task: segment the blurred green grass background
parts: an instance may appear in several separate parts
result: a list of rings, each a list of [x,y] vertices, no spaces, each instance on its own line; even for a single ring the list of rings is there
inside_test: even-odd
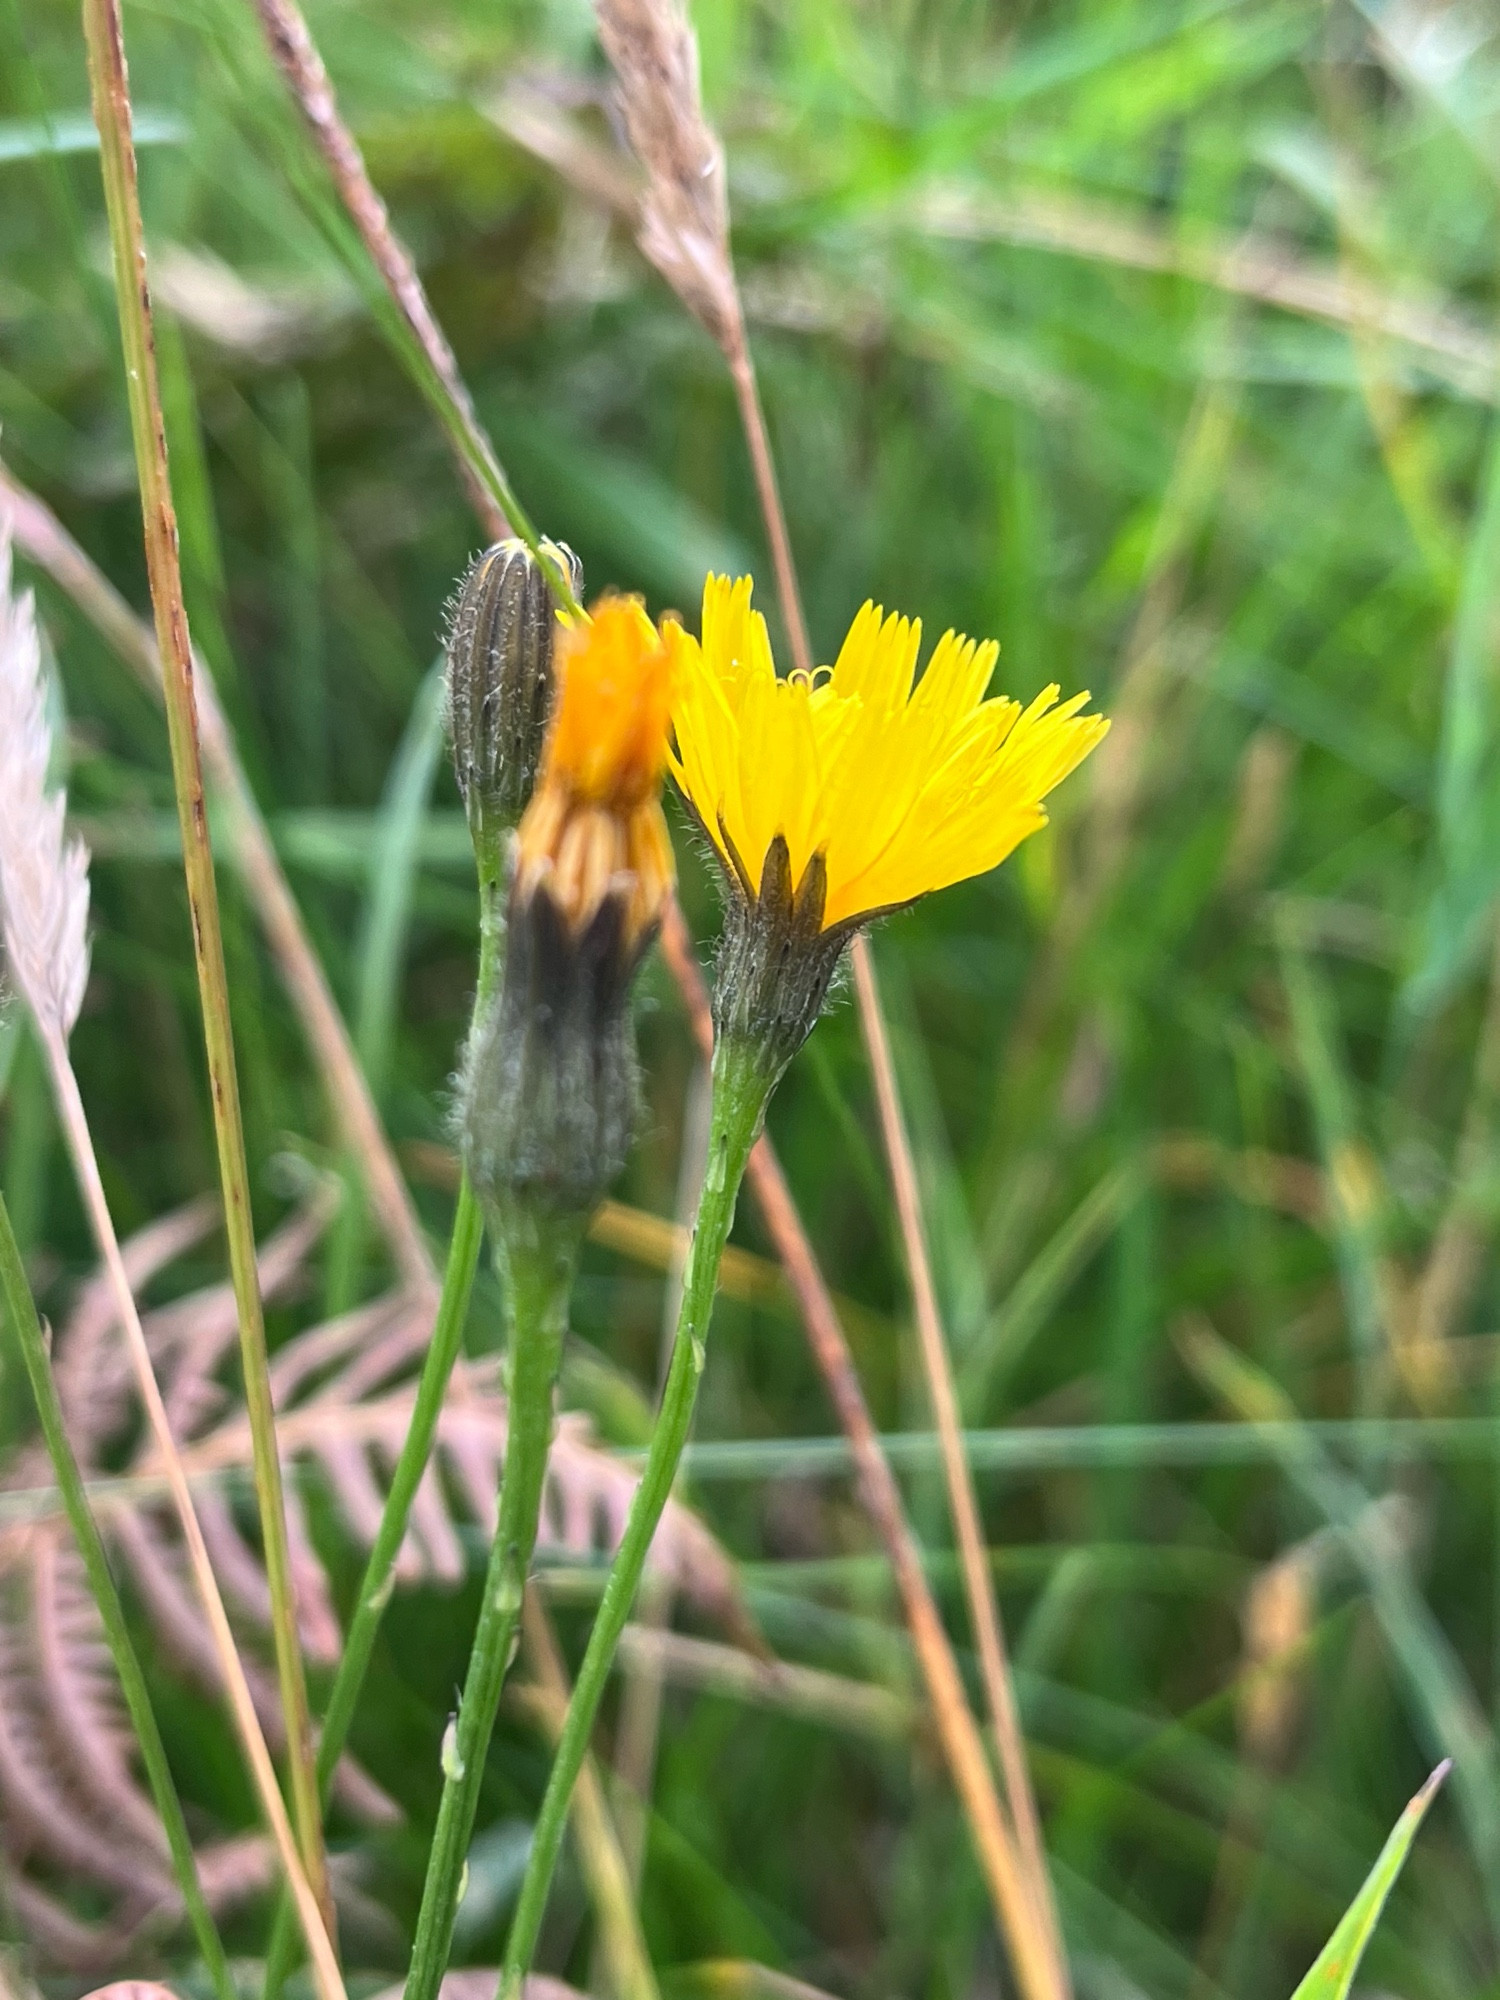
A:
[[[817,652],[827,658],[864,597],[1001,641],[1004,688],[1091,687],[1117,730],[1013,865],[895,920],[876,939],[958,1374],[995,1558],[1080,1989],[1103,1996],[1288,1993],[1436,1753],[1464,1739],[1459,1778],[1422,1839],[1366,1970],[1385,1990],[1430,1997],[1497,1991],[1500,1776],[1489,1731],[1500,1675],[1494,1380],[1497,1051],[1483,1054],[1500,837],[1500,443],[1494,425],[1500,22],[1484,7],[1276,0],[1085,0],[1047,7],[946,0],[701,0],[704,94],[728,149],[735,246]],[[478,540],[438,431],[384,339],[365,273],[240,0],[135,1],[127,18],[189,612],[397,1144],[445,1141],[447,1090],[473,978],[472,869],[430,683],[448,594]],[[330,73],[513,478],[539,524],[580,551],[588,578],[694,614],[706,568],[752,569],[777,627],[749,468],[719,356],[637,254],[619,210],[631,183],[584,0],[390,0],[310,10]],[[675,1689],[654,1792],[642,1910],[658,1964],[754,1957],[848,1995],[1003,1991],[989,1910],[943,1770],[926,1751]],[[138,608],[146,605],[139,522],[78,20],[54,0],[6,0],[0,11],[0,448]],[[69,723],[71,799],[96,852],[94,978],[75,1048],[122,1231],[213,1185],[213,1157],[162,720],[63,598],[40,586]],[[884,1570],[842,1471],[802,1445],[833,1425],[790,1307],[724,1302],[688,1493],[742,1563],[752,1608],[786,1656],[909,1690],[912,1671]],[[823,1023],[777,1100],[772,1125],[885,1427],[929,1428],[858,1028],[847,1005]],[[437,1786],[436,1746],[473,1619],[474,1590],[397,1596],[355,1746],[410,1816],[401,1833],[346,1837],[391,1925],[359,1946],[372,1973],[399,1965]],[[266,1228],[283,1212],[289,1151],[337,1164],[320,1088],[237,884],[225,871],[226,933],[252,1170]],[[0,1175],[45,1306],[59,1312],[89,1255],[36,1054],[13,1022],[0,1028]],[[617,1444],[637,1442],[660,1350],[661,1276],[596,1247],[579,1291],[569,1393]],[[463,1954],[492,1964],[546,1764],[535,1734],[511,1716],[492,1763]],[[671,1216],[694,1066],[676,998],[653,966],[642,1024],[649,1109],[623,1198]],[[1247,1414],[1200,1362],[1211,1329],[1309,1419],[1397,1418],[1400,1429],[1304,1440],[1196,1428]],[[250,1821],[215,1715],[174,1696],[168,1730],[194,1808],[218,1827]],[[374,1234],[343,1231],[280,1334],[384,1282]],[[956,1635],[967,1640],[933,1458],[914,1449],[904,1472]],[[1463,1284],[1439,1325],[1423,1280],[1445,1224],[1469,1246]],[[589,1940],[576,1876],[548,1943],[581,1978]],[[684,903],[706,945],[716,924],[708,871],[683,837]],[[9,1367],[2,1410],[13,1442],[27,1407]],[[448,1197],[419,1188],[435,1236]]]

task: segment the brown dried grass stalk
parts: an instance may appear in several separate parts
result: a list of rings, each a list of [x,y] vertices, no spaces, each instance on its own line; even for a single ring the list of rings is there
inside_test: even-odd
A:
[[[177,798],[232,1276],[238,1309],[245,1394],[256,1447],[256,1488],[273,1608],[277,1663],[287,1730],[292,1795],[303,1862],[329,1931],[333,1920],[305,1675],[300,1647],[274,1416],[216,883],[204,794],[193,663],[178,555],[178,540],[159,387],[132,129],[132,111],[119,0],[83,0],[94,121],[99,132],[131,421],[144,522],[146,559],[163,671],[174,787]]]
[[[851,1447],[859,1496],[886,1548],[933,1713],[938,1736],[973,1836],[985,1878],[1012,1951],[1018,1981],[1029,2000],[1055,1994],[1058,1969],[997,1791],[983,1743],[891,1467],[886,1459],[832,1300],[770,1140],[763,1136],[751,1154],[747,1178],[786,1269],[813,1352]],[[713,1032],[709,1002],[681,913],[675,903],[668,908],[662,931],[662,949],[685,997],[700,1045],[709,1048]]]
[[[810,674],[813,664],[796,572],[732,259],[722,149],[702,113],[695,39],[679,0],[595,0],[601,40],[615,71],[629,136],[647,176],[638,237],[642,249],[717,341],[730,369],[753,466],[795,667]],[[853,944],[858,1006],[881,1109],[882,1129],[914,1294],[924,1365],[935,1410],[970,1614],[978,1642],[1010,1810],[1010,1820],[996,1798],[992,1836],[998,1829],[1020,1849],[1000,1875],[1014,1867],[1024,1880],[1031,1914],[1022,1927],[1037,1934],[1022,1940],[1007,1902],[1000,1907],[1019,1965],[1035,1957],[1045,1965],[1044,1993],[1067,1995],[1069,1983],[1005,1653],[1003,1635],[957,1415],[957,1401],[936,1299],[912,1159],[867,941],[861,936]]]
[[[1049,1936],[1061,1990],[1067,1990],[1066,1964],[1012,1683],[1004,1650],[1003,1627],[971,1471],[964,1448],[959,1408],[932,1271],[913,1158],[900,1100],[873,956],[867,937],[855,939],[853,961],[857,999],[876,1091],[882,1132],[911,1281],[924,1369],[935,1415],[943,1467],[1007,1803],[1039,1922]]]

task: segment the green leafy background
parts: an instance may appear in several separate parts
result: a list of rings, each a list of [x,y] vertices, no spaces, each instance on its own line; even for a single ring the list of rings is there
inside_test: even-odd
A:
[[[1283,0],[1067,0],[1049,7],[943,0],[702,0],[705,100],[727,143],[736,253],[818,655],[866,597],[1000,641],[1007,690],[1088,686],[1121,720],[1105,756],[1058,795],[1055,825],[1005,868],[888,924],[876,941],[981,1493],[1080,1987],[1093,1994],[1281,1996],[1294,1988],[1436,1756],[1459,1760],[1367,1960],[1366,1975],[1421,2000],[1496,1990],[1500,1785],[1489,1721],[1500,1671],[1494,1434],[1493,1108],[1477,1068],[1499,861],[1500,448],[1494,426],[1500,31],[1485,8]],[[448,596],[478,537],[439,433],[386,341],[365,270],[240,0],[134,0],[126,17],[190,616],[396,1141],[440,1143],[475,953],[472,872],[430,680]],[[524,116],[629,181],[583,0],[324,0],[309,15],[343,103],[532,516],[582,554],[588,578],[694,614],[705,569],[751,567],[779,631],[747,460],[722,364],[600,198],[516,141]],[[992,1919],[948,1782],[930,1752],[680,1689],[669,1692],[641,1905],[658,1966],[753,1958],[848,1995],[1002,1991]],[[214,1183],[211,1137],[162,719],[64,599],[39,588],[69,724],[71,798],[94,848],[95,974],[75,1050],[122,1232]],[[79,22],[54,0],[0,4],[0,449],[139,608],[147,599]],[[788,1304],[721,1305],[686,1491],[740,1561],[752,1610],[786,1656],[906,1690],[913,1672],[886,1573],[828,1435],[835,1425]],[[929,1428],[858,1026],[847,1002],[825,1020],[779,1096],[771,1121],[884,1427]],[[471,1587],[397,1595],[354,1742],[409,1824],[357,1843],[389,1925],[354,1950],[372,1979],[398,1970],[438,1784],[437,1745],[472,1627]],[[336,1163],[322,1092],[239,888],[225,873],[225,922],[251,1164],[263,1228],[284,1211],[288,1152]],[[0,1027],[0,1175],[45,1309],[58,1313],[90,1258],[35,1050]],[[596,1247],[580,1284],[568,1394],[619,1445],[639,1441],[660,1350],[661,1276]],[[546,1761],[534,1731],[510,1714],[490,1766],[462,1956],[493,1964]],[[658,966],[643,981],[648,1111],[622,1197],[670,1216],[694,1063],[677,1000]],[[183,1786],[204,1825],[251,1823],[217,1716],[183,1699],[164,1712]],[[1482,1253],[1452,1329],[1424,1347],[1414,1289],[1455,1200]],[[346,1223],[276,1337],[384,1282],[373,1231]],[[910,1447],[902,1471],[957,1638],[968,1642],[932,1454]],[[588,1906],[574,1873],[547,1941],[552,1965],[587,1975]],[[709,871],[683,834],[683,900],[705,944],[717,920]],[[8,1356],[0,1412],[14,1442],[28,1406]],[[450,1197],[417,1175],[425,1217],[440,1237]],[[473,1343],[495,1340],[496,1295],[480,1290]],[[234,1949],[261,1949],[263,1910],[238,1918]]]

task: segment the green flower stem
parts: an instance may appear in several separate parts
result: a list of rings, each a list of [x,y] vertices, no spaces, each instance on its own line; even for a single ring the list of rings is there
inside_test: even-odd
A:
[[[188,1915],[219,2000],[235,2000],[235,1989],[222,1944],[199,1881],[194,1854],[149,1695],[65,1423],[52,1374],[46,1338],[40,1324],[4,1199],[0,1194],[0,1288],[32,1388],[62,1500],[83,1559],[91,1593],[103,1624]]]
[[[459,1352],[483,1235],[483,1218],[466,1174],[461,1182],[443,1289],[409,1427],[393,1476],[323,1720],[318,1749],[318,1778],[325,1806],[335,1769],[345,1744],[383,1613],[390,1597],[395,1566],[404,1538],[411,1505],[429,1460],[449,1380]]]
[[[490,1555],[477,1630],[458,1714],[443,1747],[444,1784],[419,1915],[405,2000],[436,2000],[447,1963],[484,1768],[504,1679],[516,1646],[524,1589],[534,1547],[554,1421],[554,1399],[584,1218],[552,1219],[517,1204],[501,1216],[499,1232],[510,1313],[508,1433],[496,1532]]]
[[[392,1478],[325,1713],[318,1745],[317,1776],[325,1811],[334,1772],[345,1745],[383,1614],[391,1593],[396,1561],[405,1537],[411,1505],[429,1461],[448,1384],[459,1353],[483,1237],[483,1216],[466,1173],[461,1180],[442,1290],[410,1424]],[[500,890],[502,863],[500,842],[476,843],[480,876],[480,948],[473,1017],[477,1022],[495,990],[503,963],[504,908]],[[276,2000],[300,1953],[300,1936],[290,1895],[282,1894],[267,1952],[263,2000]]]
[[[721,1259],[733,1220],[738,1191],[776,1075],[750,1042],[720,1039],[714,1054],[708,1159],[684,1277],[683,1295],[668,1374],[646,1464],[600,1605],[570,1703],[538,1820],[509,1942],[500,1990],[501,2000],[519,2000],[535,1948],[560,1848],[572,1793],[588,1748],[593,1723],[638,1587],[654,1532],[669,1498],[690,1427],[706,1353],[706,1340]],[[432,2000],[408,1984],[406,2000]]]

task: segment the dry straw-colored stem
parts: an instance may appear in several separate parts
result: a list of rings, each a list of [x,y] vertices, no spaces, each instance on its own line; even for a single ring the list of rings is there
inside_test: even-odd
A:
[[[913,1291],[925,1373],[934,1406],[968,1602],[1009,1805],[1037,1921],[1048,1941],[1057,1993],[1067,1994],[1069,1982],[1006,1654],[1001,1621],[962,1437],[956,1396],[931,1271],[915,1171],[868,940],[859,935],[852,948],[858,1009],[879,1103],[883,1138]],[[776,574],[779,600],[797,671],[811,675],[813,663],[793,554],[755,371],[745,335],[742,313],[728,323],[723,348],[735,389]]]
[[[230,1706],[259,1797],[295,1898],[311,1956],[320,2000],[344,2000],[343,1984],[325,1923],[298,1849],[193,1504],[185,1469],[171,1430],[103,1188],[82,1099],[63,1035],[56,1024],[37,1020],[53,1079],[60,1117],[93,1235],[111,1281],[118,1317],[210,1631]]]
[[[213,785],[227,810],[227,830],[233,855],[323,1079],[340,1137],[358,1164],[372,1206],[402,1280],[418,1288],[432,1288],[436,1279],[429,1250],[343,1020],[307,931],[243,768],[207,664],[195,650],[193,662],[203,754]],[[164,697],[161,657],[154,635],[41,500],[0,465],[0,515],[9,519],[16,546],[62,590],[153,695]]]
[[[1048,1936],[1059,1993],[1068,1992],[1068,1977],[1003,1635],[1003,1629],[970,1466],[964,1448],[960,1415],[931,1265],[913,1157],[901,1105],[873,955],[868,939],[861,935],[853,946],[854,975],[861,1019],[875,1085],[882,1133],[912,1289],[924,1369],[936,1421],[945,1480],[956,1531],[962,1575],[1010,1812],[1038,1921]]]
[[[236,1299],[246,1402],[255,1443],[255,1476],[296,1821],[308,1878],[331,1930],[333,1919],[272,1401],[216,884],[204,795],[192,656],[178,558],[178,541],[161,405],[132,130],[131,101],[118,0],[84,0],[84,18],[95,124],[98,128],[145,538],[146,559],[157,628],[213,1109],[232,1283]]]
[[[1037,1917],[973,1714],[896,1485],[859,1384],[854,1364],[774,1152],[764,1140],[750,1162],[749,1178],[759,1205],[783,1255],[817,1361],[851,1447],[860,1497],[886,1548],[932,1708],[939,1739],[977,1847],[982,1868],[1007,1939],[1018,1984],[1026,2000],[1051,2000],[1059,1991],[1050,1943]]]
[[[814,662],[757,378],[742,319],[738,318],[724,349],[751,458],[759,502],[771,549],[782,616],[797,671],[811,676]]]
[[[903,219],[925,238],[1016,244],[1125,268],[1174,274],[1218,291],[1335,326],[1366,326],[1423,353],[1423,360],[1468,395],[1493,403],[1497,393],[1498,349],[1492,333],[1436,294],[1401,293],[1334,264],[1312,263],[1268,235],[1249,233],[1237,238],[1151,226],[1128,209],[1030,189],[1001,195],[972,186],[939,183],[928,187],[905,211]]]
[[[911,1698],[886,1687],[748,1651],[744,1647],[691,1636],[639,1618],[623,1632],[619,1659],[629,1669],[650,1665],[663,1681],[790,1714],[814,1725],[892,1743],[910,1744],[914,1724],[925,1724],[925,1713]]]
[[[345,208],[363,240],[385,286],[441,384],[453,417],[465,433],[472,461],[493,461],[493,447],[478,421],[451,348],[432,311],[411,256],[390,225],[386,207],[370,179],[360,148],[342,118],[324,65],[304,18],[291,0],[255,0],[268,45],[299,108]],[[496,542],[512,532],[504,512],[471,461],[460,454],[460,472],[470,499],[489,539]]]

